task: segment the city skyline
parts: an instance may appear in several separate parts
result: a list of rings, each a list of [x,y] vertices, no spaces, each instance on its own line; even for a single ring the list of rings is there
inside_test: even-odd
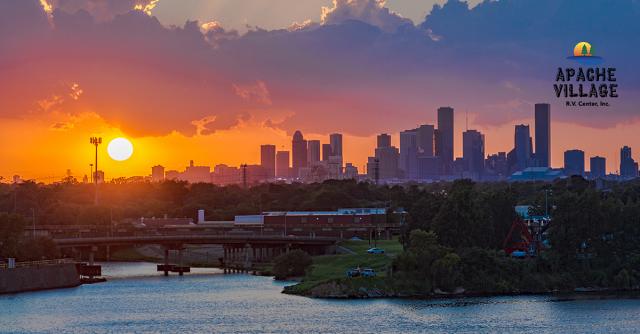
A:
[[[151,166],[151,174],[106,177],[103,167],[98,172],[100,182],[118,178],[134,180],[148,179],[155,182],[171,179],[193,182],[209,182],[223,185],[281,180],[296,180],[315,182],[327,179],[355,178],[372,180],[432,180],[458,178],[469,178],[480,181],[507,180],[515,172],[521,172],[530,167],[548,167],[550,162],[546,152],[553,149],[551,138],[552,126],[550,104],[536,103],[534,109],[535,126],[532,130],[528,124],[514,124],[513,149],[499,152],[485,152],[486,137],[484,133],[468,127],[468,119],[465,119],[465,129],[461,134],[461,140],[457,143],[455,132],[449,134],[447,129],[455,128],[455,107],[441,107],[436,110],[438,127],[431,124],[423,124],[414,129],[400,131],[397,140],[399,147],[394,142],[392,135],[385,133],[377,135],[372,156],[368,156],[366,165],[359,168],[342,155],[333,152],[343,152],[343,134],[333,133],[322,139],[307,140],[299,129],[295,132],[288,147],[261,143],[258,163],[233,165],[225,163],[212,165],[202,164],[196,165],[192,158],[183,172],[176,168],[168,168],[160,164]],[[562,166],[551,169],[562,170],[564,175],[576,175],[602,177],[610,174],[625,177],[638,177],[638,164],[633,156],[631,147],[625,145],[619,149],[620,164],[612,167],[607,158],[589,154],[578,148],[563,151]],[[443,143],[442,134],[453,137],[452,145],[461,147],[462,154],[450,156]],[[74,176],[80,182],[88,182],[91,175],[74,175],[68,168],[65,177]],[[16,174],[5,181],[28,179]],[[321,174],[316,176],[315,167],[322,167]],[[498,171],[496,164],[502,163],[504,171]]]

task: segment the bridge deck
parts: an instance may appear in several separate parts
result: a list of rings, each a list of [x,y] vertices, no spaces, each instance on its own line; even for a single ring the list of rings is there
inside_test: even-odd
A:
[[[118,245],[160,244],[219,244],[242,245],[248,244],[275,245],[284,245],[289,244],[294,245],[325,246],[335,244],[338,239],[326,237],[307,237],[289,236],[285,237],[265,236],[215,235],[186,235],[134,236],[102,237],[52,239],[58,247],[84,247],[95,246]]]

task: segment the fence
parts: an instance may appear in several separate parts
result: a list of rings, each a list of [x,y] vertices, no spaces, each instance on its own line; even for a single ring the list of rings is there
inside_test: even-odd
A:
[[[46,260],[34,261],[16,262],[14,268],[41,266],[61,264],[68,263],[76,263],[76,261],[72,259],[64,258],[62,259]],[[9,268],[9,263],[0,263],[0,269],[5,269]]]

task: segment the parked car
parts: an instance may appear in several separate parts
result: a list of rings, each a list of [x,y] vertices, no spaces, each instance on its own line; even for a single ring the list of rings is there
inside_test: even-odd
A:
[[[375,277],[376,275],[375,271],[373,269],[369,268],[366,268],[362,270],[360,274],[363,277]]]
[[[347,272],[347,276],[350,277],[359,277],[361,272],[360,268],[350,268]]]
[[[384,249],[376,248],[371,248],[367,250],[367,253],[372,254],[383,254],[385,253]]]
[[[358,267],[356,268],[350,268],[347,272],[347,276],[351,278],[356,277],[375,277],[376,275],[375,271],[371,268],[362,268]]]

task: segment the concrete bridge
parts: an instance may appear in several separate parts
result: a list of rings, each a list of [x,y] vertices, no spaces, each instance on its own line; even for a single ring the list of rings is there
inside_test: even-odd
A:
[[[182,264],[182,252],[186,245],[223,245],[224,255],[221,261],[221,266],[226,270],[240,270],[245,271],[251,269],[254,263],[270,261],[276,256],[294,249],[301,249],[311,254],[327,254],[334,253],[338,238],[325,237],[277,236],[271,236],[212,234],[200,234],[194,235],[181,234],[177,235],[118,236],[108,237],[57,238],[53,240],[57,247],[64,251],[71,249],[73,253],[88,252],[89,267],[94,266],[94,256],[100,246],[108,249],[113,246],[161,245],[164,249],[164,264],[158,266],[158,270],[166,275],[170,272],[176,272],[181,275],[185,272],[189,272],[190,268]],[[169,264],[169,254],[172,250],[178,253],[178,264]]]

